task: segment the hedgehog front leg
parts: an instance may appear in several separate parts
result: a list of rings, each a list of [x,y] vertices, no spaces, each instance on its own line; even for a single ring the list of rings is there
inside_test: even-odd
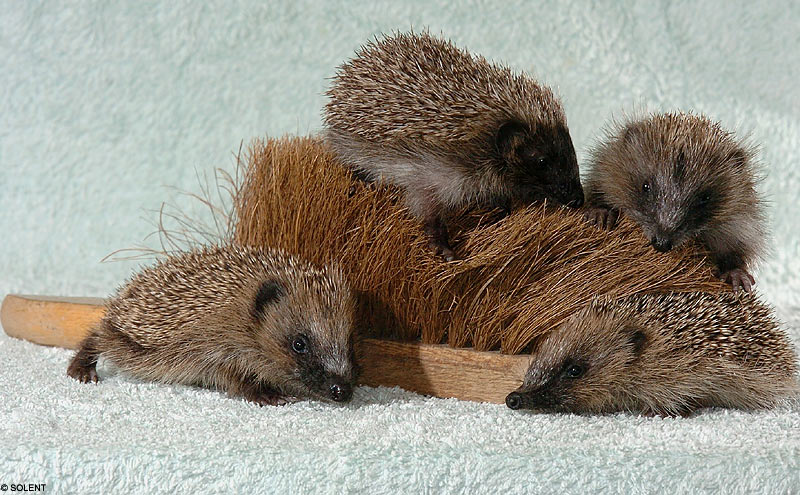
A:
[[[755,283],[755,278],[746,270],[747,262],[747,251],[742,244],[735,239],[723,238],[707,238],[703,240],[709,249],[712,260],[716,266],[715,275],[732,286],[733,292],[736,293],[740,288],[749,293]]]
[[[620,213],[618,209],[604,206],[597,207],[590,207],[584,214],[584,220],[604,230],[612,230],[616,225]]]
[[[500,210],[496,221],[500,221],[511,215],[512,211],[512,204],[511,199],[507,198],[496,198],[490,202],[491,206]]]
[[[590,183],[585,187],[586,193],[586,199],[585,203],[587,206],[583,216],[585,221],[604,230],[611,230],[615,227],[620,215],[620,210],[609,205],[602,194],[597,191],[598,190]]]
[[[440,255],[447,261],[452,261],[457,258],[449,243],[449,238],[447,229],[442,218],[443,207],[424,187],[416,188],[408,187],[406,193],[406,203],[411,213],[423,222],[424,230],[429,240],[428,244],[430,248]]]
[[[725,282],[730,284],[734,293],[738,292],[740,288],[749,294],[752,290],[752,287],[755,283],[755,279],[744,267],[742,256],[735,253],[727,253],[721,255],[715,254],[713,257],[717,268],[715,272],[716,276]]]
[[[99,354],[97,342],[98,338],[96,331],[92,331],[81,343],[80,347],[68,366],[67,375],[83,383],[98,382],[98,376],[96,370],[96,365],[98,360]]]
[[[297,398],[284,394],[260,380],[254,375],[240,376],[231,371],[222,371],[220,377],[222,385],[227,393],[230,397],[241,397],[260,406],[279,406],[294,402]]]
[[[447,229],[440,215],[436,213],[432,213],[425,218],[424,225],[425,231],[429,238],[429,247],[444,258],[447,262],[456,260],[456,256],[449,243],[449,237]]]
[[[254,384],[243,388],[242,395],[247,401],[252,402],[260,406],[281,406],[293,402],[292,398],[262,384]]]

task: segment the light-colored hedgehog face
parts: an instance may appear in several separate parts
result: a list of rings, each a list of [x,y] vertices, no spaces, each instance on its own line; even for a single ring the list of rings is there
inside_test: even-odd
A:
[[[536,349],[522,386],[507,397],[506,404],[513,409],[528,409],[549,412],[599,413],[625,409],[625,395],[621,392],[631,386],[625,381],[631,379],[630,369],[640,357],[647,340],[644,330],[634,323],[621,320],[610,314],[587,308],[572,317],[545,337]]]
[[[583,204],[584,198],[575,151],[568,130],[561,125],[555,128],[547,127],[531,130],[524,124],[512,121],[504,124],[500,127],[496,137],[496,145],[513,188],[511,198],[529,204],[545,198],[558,204],[562,204],[572,207],[579,207]]]
[[[596,175],[601,190],[608,191],[607,198],[617,198],[620,204],[610,205],[621,209],[638,224],[656,251],[665,252],[733,218],[737,213],[730,210],[731,200],[724,195],[736,191],[751,195],[753,185],[749,170],[750,153],[717,125],[703,118],[682,114],[663,114],[624,126],[610,144],[597,154]]]
[[[253,306],[253,316],[258,322],[258,341],[275,382],[280,384],[284,392],[295,395],[339,402],[350,401],[357,374],[357,368],[354,357],[354,304],[351,292],[340,273],[325,273],[315,272],[306,274],[302,279],[268,280],[262,282],[256,294]]]

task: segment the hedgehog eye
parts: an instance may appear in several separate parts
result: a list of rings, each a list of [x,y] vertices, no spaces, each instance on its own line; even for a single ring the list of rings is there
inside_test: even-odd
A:
[[[308,344],[307,340],[305,336],[300,335],[295,338],[292,343],[292,350],[299,354],[304,354],[308,352]]]
[[[529,166],[542,167],[546,165],[548,161],[546,155],[541,155],[535,150],[531,150],[525,154],[524,159]]]
[[[645,194],[649,194],[651,189],[650,185],[648,182],[644,182],[642,186],[642,190]]]
[[[569,378],[578,378],[583,375],[584,371],[583,367],[573,364],[566,368],[565,375]]]
[[[709,208],[709,206],[712,200],[712,193],[709,191],[702,191],[696,196],[695,203],[695,208],[705,209]]]

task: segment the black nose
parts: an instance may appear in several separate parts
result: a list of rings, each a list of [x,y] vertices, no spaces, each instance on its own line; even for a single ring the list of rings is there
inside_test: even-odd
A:
[[[655,237],[651,240],[651,244],[655,250],[661,252],[665,252],[670,251],[672,247],[672,243],[670,239],[664,238]]]
[[[334,384],[330,385],[330,392],[332,400],[339,402],[345,402],[349,401],[352,397],[352,389],[349,384],[344,383],[340,384],[335,382]]]
[[[562,189],[562,196],[564,199],[563,203],[567,206],[573,208],[577,208],[582,206],[584,202],[584,195],[582,187],[580,183],[576,182]]]
[[[513,410],[519,409],[522,405],[522,396],[516,392],[512,392],[507,396],[505,400],[507,407]]]

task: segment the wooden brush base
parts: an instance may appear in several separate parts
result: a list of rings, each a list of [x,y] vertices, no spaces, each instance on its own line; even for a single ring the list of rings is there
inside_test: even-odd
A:
[[[501,354],[497,352],[483,352],[446,346],[372,339],[363,339],[358,350],[361,375],[358,383],[370,386],[397,386],[417,393],[444,398],[454,398],[479,402],[504,403],[505,396],[519,386],[530,360],[530,356]],[[9,336],[26,340],[42,345],[76,349],[89,330],[100,321],[104,314],[103,299],[95,298],[35,296],[29,295],[7,295],[0,310],[0,322]]]

